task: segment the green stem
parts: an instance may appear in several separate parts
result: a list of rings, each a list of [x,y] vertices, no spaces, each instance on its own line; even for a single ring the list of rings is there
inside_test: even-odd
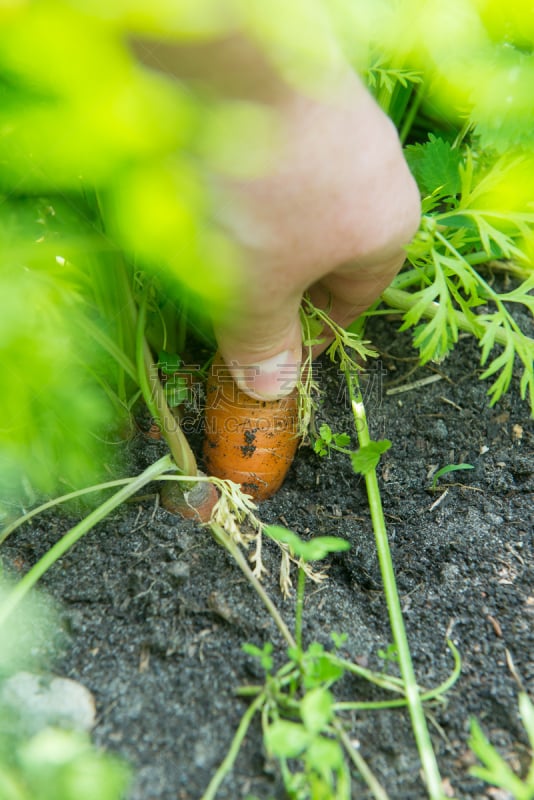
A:
[[[366,488],[384,589],[392,633],[398,656],[400,670],[404,681],[407,705],[427,787],[431,800],[444,800],[440,774],[427,726],[421,699],[413,667],[409,645],[404,624],[382,506],[376,470],[372,469],[365,474]],[[361,447],[367,446],[371,441],[362,397],[356,377],[347,373],[347,380],[358,439]]]
[[[402,144],[404,144],[416,117],[424,97],[424,89],[422,84],[419,87],[415,89],[412,98],[412,103],[404,117],[403,120],[402,126],[399,133],[399,138]]]
[[[159,379],[158,371],[145,337],[147,298],[146,290],[139,305],[136,333],[136,355],[138,378],[139,384],[146,404],[151,414],[159,423],[176,465],[179,471],[187,475],[196,476],[198,471],[195,457],[180,427],[179,423],[170,410],[166,400],[163,388]]]
[[[399,694],[403,694],[404,686],[402,679],[396,677],[374,672],[344,659],[339,659],[334,656],[330,658],[333,664],[339,665],[344,671],[356,675],[361,678],[370,682],[379,687],[391,692],[395,692]]]
[[[229,553],[234,559],[250,583],[261,599],[289,647],[296,647],[296,642],[282,618],[278,610],[258,579],[256,577],[247,562],[240,548],[221,526],[216,523],[210,523],[210,528],[215,538]]]
[[[461,658],[457,649],[451,640],[446,640],[454,659],[454,667],[448,678],[435,688],[424,692],[419,696],[422,702],[439,699],[443,695],[454,685],[461,673]],[[408,704],[406,698],[398,698],[386,701],[362,702],[357,702],[343,701],[333,704],[334,711],[361,710],[374,710],[382,708],[402,707]],[[373,673],[369,676],[363,676],[379,685],[378,680],[373,680]],[[386,687],[393,691],[398,691],[397,687]]]
[[[238,755],[242,743],[254,716],[264,703],[266,698],[262,692],[249,707],[242,717],[229,749],[223,761],[213,776],[206,790],[202,796],[201,800],[214,800],[222,782],[226,776],[231,770]]]
[[[483,251],[474,251],[476,252],[461,255],[460,257],[470,266],[474,267],[484,265],[492,272],[498,271],[516,277],[521,280],[526,280],[531,273],[526,269],[517,264],[507,263],[496,261],[489,261],[487,252]],[[430,282],[434,270],[422,272],[421,269],[407,269],[398,274],[393,280],[388,290],[382,294],[383,297],[391,289],[400,290],[408,288],[412,286],[421,285],[422,281]],[[477,271],[478,278],[481,278],[480,272]]]
[[[418,300],[415,294],[391,287],[382,292],[382,299],[393,309],[405,312],[410,310]],[[488,328],[490,324],[483,321],[472,322],[463,312],[456,310],[454,311],[456,323],[459,329],[466,331],[477,337],[477,339],[481,339],[484,331]],[[492,335],[494,338],[495,342],[505,347],[508,343],[508,336],[505,330],[498,327],[492,329]],[[438,303],[432,302],[423,310],[423,316],[433,319],[441,309]],[[514,338],[518,335],[514,331],[510,331],[510,335]]]
[[[121,368],[133,381],[137,383],[137,376],[135,366],[127,354],[111,337],[89,318],[85,316],[80,324],[86,333],[106,351],[117,363]]]
[[[389,796],[369,767],[357,749],[352,743],[348,735],[339,722],[335,721],[333,724],[336,734],[343,744],[350,759],[360,774],[376,800],[389,800]]]
[[[92,493],[109,488],[113,488],[130,483],[133,478],[123,478],[94,485],[80,489],[50,500],[19,517],[4,528],[0,535],[0,545],[18,528],[39,514],[57,505],[82,496],[89,493]]]
[[[304,598],[304,594],[306,575],[303,569],[299,566],[297,581],[296,606],[295,631],[295,637],[297,648],[299,653],[302,653],[302,636],[303,618]]]
[[[170,455],[166,455],[150,466],[111,497],[95,509],[58,541],[24,576],[15,586],[0,607],[0,626],[9,615],[48,569],[72,547],[80,538],[141,488],[156,479],[163,473],[174,468]]]
[[[0,545],[16,530],[31,519],[45,511],[58,505],[83,496],[92,493],[129,484],[134,478],[128,477],[105,482],[80,489],[52,499],[29,511],[19,517],[3,529],[0,535]],[[170,481],[187,484],[189,480],[188,476],[184,476],[175,474],[169,475],[169,474],[159,476],[158,481]],[[209,478],[203,478],[199,475],[198,482],[208,482]]]

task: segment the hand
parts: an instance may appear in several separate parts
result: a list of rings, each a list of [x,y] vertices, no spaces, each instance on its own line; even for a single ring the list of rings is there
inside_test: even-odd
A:
[[[213,321],[220,350],[240,387],[255,398],[274,399],[290,392],[297,378],[302,354],[299,308],[304,291],[318,307],[329,308],[334,321],[346,326],[374,302],[392,280],[404,262],[404,248],[418,228],[420,217],[419,192],[406,164],[395,128],[349,66],[323,76],[322,99],[307,97],[290,88],[271,67],[266,58],[246,36],[236,35],[217,42],[185,47],[163,42],[135,42],[137,52],[144,62],[198,85],[207,86],[224,96],[263,103],[274,111],[282,131],[282,146],[274,153],[275,165],[264,178],[246,181],[216,179],[219,220],[242,249],[244,269],[224,318]],[[255,143],[244,140],[243,151]]]
[[[326,100],[311,99],[290,91],[275,101],[285,138],[274,168],[265,178],[248,181],[223,181],[220,220],[242,248],[245,266],[242,282],[224,319],[216,321],[215,328],[220,351],[241,388],[255,398],[274,399],[290,392],[296,381],[301,358],[301,336],[298,312],[303,293],[308,291],[313,302],[321,308],[329,307],[332,319],[345,326],[372,304],[395,276],[404,261],[404,248],[418,228],[420,216],[419,192],[404,160],[396,130],[356,76],[349,70]]]

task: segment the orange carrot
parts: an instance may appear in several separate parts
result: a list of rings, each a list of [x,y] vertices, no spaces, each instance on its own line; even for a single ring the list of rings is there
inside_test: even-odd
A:
[[[207,473],[217,477],[229,479],[240,484],[243,490],[259,501],[269,498],[280,488],[294,457],[298,443],[297,427],[298,419],[296,391],[286,398],[273,402],[255,400],[239,390],[221,356],[217,354],[211,367],[206,389],[205,435],[203,451]]]
[[[162,506],[171,512],[187,519],[192,519],[202,522],[209,522],[212,510],[218,499],[218,494],[214,484],[204,481],[194,484],[191,489],[184,491],[183,485],[175,481],[166,481],[160,492],[160,498]]]

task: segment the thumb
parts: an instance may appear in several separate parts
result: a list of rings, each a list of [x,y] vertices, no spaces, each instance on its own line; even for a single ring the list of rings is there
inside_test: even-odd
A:
[[[238,318],[237,324],[221,323],[215,325],[215,334],[220,352],[240,390],[257,400],[272,401],[286,396],[292,392],[298,380],[302,355],[302,338],[297,304],[291,304],[291,308],[280,308],[274,313],[247,314]]]

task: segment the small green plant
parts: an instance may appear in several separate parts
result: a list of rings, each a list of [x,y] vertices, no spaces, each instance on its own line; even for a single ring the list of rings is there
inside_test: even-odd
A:
[[[454,471],[458,471],[474,469],[473,465],[465,463],[461,463],[456,465],[452,464],[447,465],[439,469],[434,473],[432,483],[431,489],[436,491],[439,478]]]
[[[534,796],[534,757],[531,756],[530,766],[523,779],[516,774],[486,737],[477,721],[473,719],[471,723],[471,734],[469,745],[482,764],[471,768],[470,773],[493,786],[502,789],[516,800],[532,800]],[[534,707],[527,694],[522,693],[519,697],[519,711],[529,740],[531,752],[534,751]]]
[[[294,635],[286,627],[277,624],[288,646],[287,658],[279,669],[275,668],[275,653],[272,643],[268,642],[261,647],[250,643],[243,644],[243,650],[258,661],[265,673],[264,685],[242,687],[237,694],[251,699],[251,704],[244,715],[226,757],[213,777],[201,800],[214,800],[225,777],[232,768],[244,738],[255,716],[260,716],[266,751],[278,761],[288,796],[300,800],[348,800],[351,796],[351,767],[359,774],[377,800],[387,800],[387,794],[347,735],[343,720],[343,712],[353,710],[364,711],[408,706],[410,701],[402,678],[372,671],[342,657],[339,651],[347,639],[347,633],[331,633],[332,649],[327,649],[316,641],[306,646],[302,640],[302,624],[306,576],[313,562],[348,549],[350,543],[337,537],[315,537],[306,541],[288,529],[273,525],[264,527],[264,533],[288,551],[298,565]],[[354,674],[387,692],[391,696],[379,701],[336,701],[335,686],[346,673]],[[440,699],[455,681],[460,673],[460,659],[453,645],[449,642],[456,663],[451,676],[440,686],[423,694],[422,700]]]
[[[377,650],[377,656],[384,661],[385,666],[398,663],[398,657],[396,645],[390,642],[385,649],[381,648]]]
[[[351,437],[346,433],[336,434],[324,423],[315,434],[313,449],[324,458],[332,449],[347,456],[354,471],[365,479],[394,642],[379,653],[386,663],[395,663],[401,676],[372,672],[342,658],[337,651],[344,641],[344,634],[334,634],[332,652],[315,641],[306,646],[302,638],[305,585],[307,575],[314,574],[310,564],[348,548],[350,544],[341,538],[320,536],[304,541],[294,532],[278,525],[265,525],[260,528],[298,567],[294,634],[290,632],[273,603],[256,581],[237,545],[235,534],[231,537],[221,529],[216,536],[235,558],[243,571],[258,591],[288,645],[288,660],[275,671],[275,655],[270,642],[260,647],[249,643],[244,646],[245,652],[258,659],[266,674],[264,685],[241,688],[239,694],[252,698],[226,757],[207,788],[202,800],[213,800],[224,778],[232,767],[242,742],[255,715],[260,715],[266,749],[278,760],[288,796],[304,800],[345,800],[351,796],[349,763],[358,771],[375,798],[385,800],[387,794],[346,734],[340,715],[343,711],[405,706],[409,712],[430,799],[440,800],[444,797],[440,776],[427,728],[422,704],[427,699],[441,697],[459,676],[461,659],[449,641],[455,660],[455,667],[449,679],[434,691],[421,693],[417,685],[404,626],[385,526],[376,474],[381,454],[391,446],[389,441],[371,441],[356,371],[358,366],[350,350],[355,334],[338,329],[325,312],[318,311],[307,300],[303,314],[312,321],[306,328],[310,350],[327,327],[333,340],[327,351],[332,359],[339,358],[344,368],[359,446],[356,450],[350,448]],[[396,695],[393,699],[373,702],[336,702],[334,691],[335,685],[347,671],[356,674]],[[369,350],[364,346],[358,346],[358,352]]]
[[[460,331],[474,336],[480,347],[481,379],[492,379],[488,392],[492,406],[509,390],[515,363],[521,368],[520,392],[534,410],[534,342],[527,322],[519,323],[513,309],[525,310],[527,317],[534,311],[532,257],[534,215],[531,205],[531,190],[534,168],[531,126],[522,110],[531,78],[531,66],[511,33],[514,23],[501,28],[497,4],[489,3],[485,12],[471,17],[474,31],[481,24],[492,29],[490,40],[467,37],[459,47],[444,53],[433,36],[434,16],[423,14],[416,38],[426,25],[430,48],[422,38],[414,49],[385,56],[372,47],[366,63],[367,82],[379,102],[396,124],[405,147],[406,158],[420,189],[423,215],[420,230],[407,249],[407,263],[369,315],[397,312],[403,315],[402,330],[410,330],[422,363],[443,361],[457,344]],[[403,29],[409,41],[415,34],[407,30],[405,13],[399,6],[389,19],[390,33],[397,42]],[[443,12],[443,24],[453,24],[460,5],[468,16],[476,5],[468,0]],[[515,88],[513,94],[504,89],[513,68]],[[413,0],[413,19],[417,19],[421,4]],[[493,87],[488,93],[479,90],[486,81]],[[503,106],[509,106],[509,113],[498,113]]]
[[[296,604],[296,612],[295,633],[296,647],[300,650],[302,646],[302,625],[304,598],[304,588],[306,576],[304,565],[317,561],[323,560],[329,553],[340,552],[349,549],[350,545],[347,541],[336,537],[315,537],[309,541],[303,541],[294,533],[280,526],[269,525],[264,527],[265,534],[279,543],[287,546],[293,558],[298,560],[298,578]]]
[[[309,797],[314,798],[325,797],[342,800],[350,799],[350,775],[344,759],[342,745],[332,735],[333,731],[331,725],[334,715],[334,697],[325,687],[317,687],[306,692],[299,704],[300,723],[277,718],[265,731],[265,742],[269,753],[278,758],[281,762],[286,789],[290,797],[302,798]],[[299,759],[303,764],[303,772],[291,772],[288,766],[289,759]]]
[[[349,456],[355,473],[364,475],[369,469],[375,468],[378,463],[382,454],[388,450],[391,446],[390,440],[372,441],[355,451],[349,449],[345,446],[351,442],[350,435],[343,433],[339,434],[333,433],[329,425],[325,423],[320,426],[318,436],[314,442],[314,451],[319,455],[323,457],[327,455],[332,450],[343,453]]]

